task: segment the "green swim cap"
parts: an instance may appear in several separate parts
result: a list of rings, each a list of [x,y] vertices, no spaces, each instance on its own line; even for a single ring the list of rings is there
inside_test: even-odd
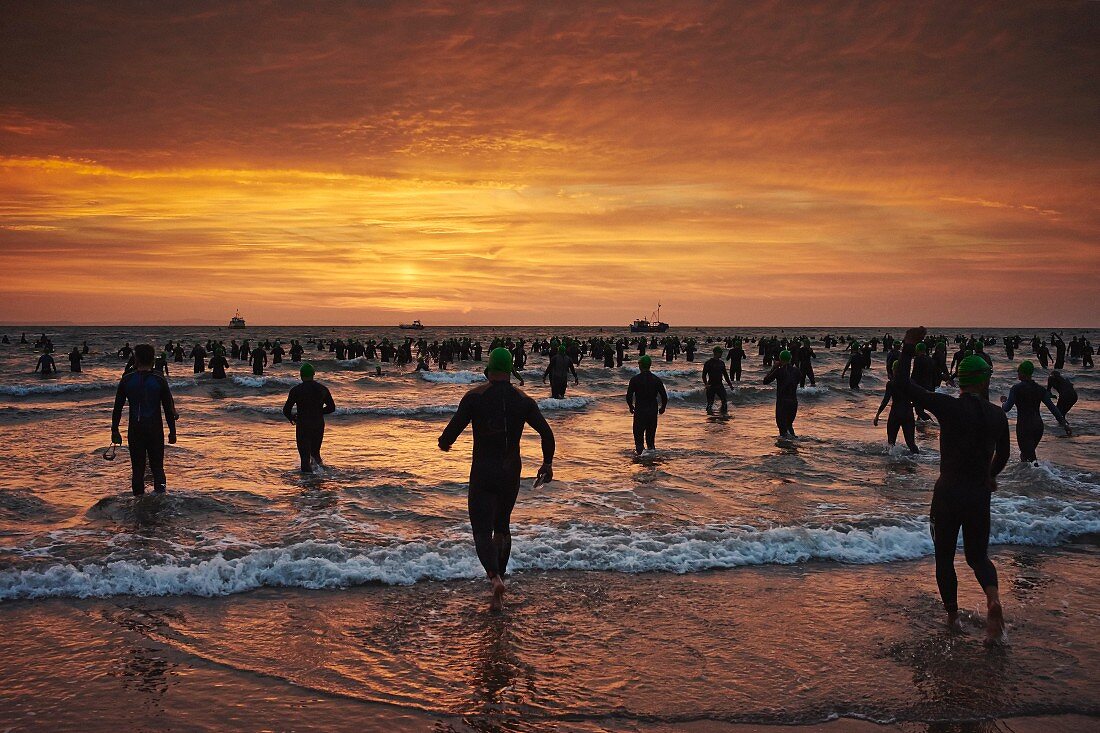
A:
[[[565,354],[567,350],[565,345],[563,344],[564,345],[559,345],[558,349],[558,353],[561,354]]]
[[[787,350],[782,350],[779,355],[780,362],[788,363],[792,360],[792,356],[791,352]]]
[[[639,366],[643,369],[649,369],[652,363],[652,358],[648,355],[644,355],[639,358]]]
[[[508,374],[512,373],[514,363],[512,354],[507,348],[499,347],[491,351],[488,361],[487,372],[494,372]]]
[[[965,357],[960,363],[958,370],[959,382],[960,386],[968,386],[982,383],[988,380],[991,374],[992,369],[988,363],[980,356],[973,355]]]
[[[721,356],[723,352],[723,348],[720,346],[715,346],[713,350],[713,353],[717,356]]]
[[[1033,363],[1029,360],[1025,360],[1019,364],[1018,371],[1021,375],[1029,377],[1033,375],[1035,367]]]
[[[302,364],[300,371],[301,377],[304,379],[312,379],[315,373],[315,369],[311,363],[307,362]]]
[[[926,343],[922,342],[916,344],[915,349],[916,353],[926,353],[927,349]]]

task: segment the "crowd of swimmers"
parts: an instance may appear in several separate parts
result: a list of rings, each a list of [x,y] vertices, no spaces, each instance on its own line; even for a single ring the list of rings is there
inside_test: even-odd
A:
[[[873,421],[876,426],[888,405],[887,440],[893,447],[900,431],[909,450],[917,454],[915,423],[935,418],[940,432],[940,475],[934,486],[929,519],[935,549],[936,579],[950,628],[959,629],[954,555],[960,531],[967,561],[987,597],[987,643],[1002,639],[1004,627],[996,570],[989,558],[990,498],[1009,456],[1008,411],[1017,411],[1016,437],[1022,462],[1033,463],[1045,428],[1039,408],[1045,406],[1069,435],[1073,434],[1066,418],[1079,397],[1063,371],[1067,360],[1091,369],[1094,350],[1089,340],[1052,333],[1049,342],[1037,336],[1030,340],[1030,349],[1048,375],[1045,387],[1034,380],[1036,365],[1029,358],[1016,365],[1017,381],[997,407],[988,400],[996,337],[955,336],[950,361],[947,338],[913,327],[899,340],[887,335],[862,342],[850,337],[826,335],[820,340],[826,350],[841,347],[849,355],[841,374],[849,376],[849,389],[857,390],[881,345],[889,380]],[[520,437],[527,424],[542,438],[542,462],[535,485],[553,480],[554,436],[537,403],[513,385],[532,352],[548,357],[542,381],[550,381],[551,397],[564,398],[570,377],[578,384],[577,367],[586,357],[609,368],[624,366],[627,351],[637,349],[639,371],[627,383],[625,398],[631,413],[636,454],[655,449],[658,421],[669,401],[662,379],[653,372],[653,351],[670,363],[681,355],[693,362],[699,346],[695,338],[642,336],[613,338],[512,340],[495,338],[489,345],[485,383],[468,390],[437,442],[447,452],[467,426],[472,425],[473,439],[468,505],[476,553],[492,585],[492,609],[502,608],[511,543],[510,517],[518,497],[521,471]],[[166,422],[168,443],[175,443],[178,415],[167,379],[169,363],[192,359],[195,374],[210,368],[215,378],[225,378],[230,358],[250,365],[254,375],[287,356],[300,366],[301,383],[291,389],[282,413],[294,425],[301,472],[325,468],[321,453],[326,416],[337,409],[330,390],[315,380],[315,367],[303,360],[308,348],[342,360],[362,358],[443,369],[455,361],[482,361],[482,344],[469,338],[394,342],[383,340],[291,340],[285,349],[280,341],[209,341],[187,348],[170,340],[159,355],[151,344],[125,345],[116,354],[126,362],[112,411],[112,444],[122,444],[121,416],[129,403],[127,438],[131,460],[133,495],[143,496],[146,464],[152,472],[154,494],[167,491],[163,465]],[[727,387],[741,380],[746,344],[753,346],[767,370],[762,383],[775,383],[775,420],[781,440],[794,440],[799,388],[815,384],[813,362],[817,357],[808,338],[740,338],[708,339],[712,353],[701,369],[707,412],[728,412]],[[43,334],[34,347],[43,352],[35,371],[54,370],[51,341]],[[1002,339],[1006,358],[1013,361],[1024,340],[1015,335]],[[71,370],[78,371],[88,351],[87,342],[70,353]],[[944,383],[958,386],[958,397],[938,391]]]

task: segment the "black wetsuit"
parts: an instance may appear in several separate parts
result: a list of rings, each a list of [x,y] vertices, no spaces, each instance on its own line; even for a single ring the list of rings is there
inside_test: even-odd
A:
[[[936,418],[940,427],[940,474],[934,487],[930,513],[930,527],[935,547],[936,577],[942,601],[947,612],[957,612],[957,576],[953,567],[959,531],[962,530],[966,560],[983,588],[996,587],[998,583],[996,570],[988,556],[991,493],[996,487],[995,479],[1007,462],[1009,454],[1009,434],[1007,418],[1002,410],[976,394],[964,392],[958,397],[928,391],[910,379],[914,348],[907,343],[903,348],[893,383],[898,394],[908,397],[914,405],[929,410]]]
[[[1063,418],[1068,418],[1068,413],[1078,400],[1078,396],[1072,383],[1061,373],[1052,373],[1048,378],[1047,386],[1048,392],[1053,390],[1058,393],[1058,399],[1056,406],[1063,416]]]
[[[553,433],[534,400],[508,382],[491,381],[470,390],[462,399],[457,411],[439,438],[439,446],[449,448],[472,421],[473,427],[473,445],[468,498],[468,507],[477,556],[490,578],[506,574],[511,548],[510,517],[518,496],[522,466],[520,443],[525,423],[530,425],[541,435],[543,463],[550,463],[554,457],[555,443]]]
[[[78,350],[74,349],[68,356],[70,363],[70,371],[73,373],[78,373],[82,371],[81,367],[82,355]]]
[[[212,378],[217,379],[226,379],[226,369],[229,365],[225,357],[219,353],[209,360],[209,367],[212,372]]]
[[[662,380],[650,371],[644,370],[630,379],[625,399],[633,412],[633,434],[636,452],[640,454],[644,446],[651,450],[655,449],[655,436],[660,412],[667,406],[668,397]]]
[[[747,355],[743,348],[739,345],[735,345],[730,350],[728,357],[730,363],[729,372],[732,381],[740,381],[742,374],[742,361]]]
[[[866,359],[860,351],[852,352],[848,363],[845,368],[850,370],[849,377],[849,387],[853,390],[859,389],[864,369],[866,365]]]
[[[323,464],[320,458],[320,451],[323,441],[325,425],[324,415],[335,411],[335,405],[330,392],[325,386],[313,380],[306,380],[291,389],[282,412],[288,420],[292,419],[292,408],[297,405],[297,415],[294,421],[296,428],[296,444],[300,457],[301,471],[306,472],[311,471],[311,461],[316,460],[318,464]]]
[[[796,417],[798,408],[797,390],[802,378],[801,372],[791,364],[778,363],[764,378],[762,383],[769,384],[774,380],[777,386],[775,416],[777,426],[781,436],[795,437],[793,423]],[[861,359],[860,354],[854,354],[853,360]]]
[[[727,399],[727,394],[724,383],[730,381],[729,375],[722,358],[716,356],[709,359],[704,363],[702,373],[706,389],[707,411],[711,410],[716,397],[721,401],[720,411],[725,414],[728,410]]]
[[[147,460],[153,476],[155,493],[163,493],[166,489],[166,478],[163,465],[165,442],[161,412],[168,424],[170,434],[175,434],[175,413],[174,402],[168,382],[162,375],[149,371],[133,371],[123,376],[118,385],[112,416],[112,430],[117,430],[120,423],[123,406],[129,402],[129,418],[127,435],[132,471],[132,493],[137,496],[144,494],[144,477]]]
[[[906,445],[912,453],[920,453],[915,440],[915,418],[912,404],[906,396],[900,394],[895,390],[892,381],[887,383],[884,396],[879,408],[879,414],[890,403],[890,410],[888,414],[887,427],[888,442],[891,446],[895,445],[899,429],[902,431]]]
[[[1003,406],[1005,413],[1009,412],[1014,405],[1017,410],[1016,435],[1021,461],[1030,462],[1036,461],[1036,449],[1044,434],[1044,425],[1040,412],[1040,406],[1044,403],[1061,425],[1065,423],[1064,416],[1051,399],[1047,390],[1031,379],[1019,381],[1011,388],[1007,399]]]
[[[543,377],[549,377],[551,386],[551,397],[564,399],[570,373],[576,378],[576,372],[573,362],[566,353],[554,353],[550,359]]]

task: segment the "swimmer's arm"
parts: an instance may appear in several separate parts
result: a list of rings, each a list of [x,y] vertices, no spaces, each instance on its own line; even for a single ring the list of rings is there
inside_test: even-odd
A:
[[[543,465],[546,466],[552,463],[556,448],[555,439],[552,430],[534,400],[531,400],[530,407],[526,421],[532,428],[538,432],[541,438],[541,442],[543,457]]]
[[[1051,413],[1057,420],[1060,425],[1065,426],[1067,423],[1065,418],[1051,399],[1049,392],[1044,390],[1042,393],[1042,400],[1043,402]]]
[[[632,413],[634,412],[635,406],[635,384],[632,378],[628,384],[628,388],[626,394],[626,401]]]
[[[660,412],[664,412],[668,402],[668,397],[663,382],[658,381],[658,390],[661,401]]]
[[[994,457],[991,467],[991,476],[996,477],[1004,468],[1008,461],[1010,453],[1010,441],[1007,417],[1000,424],[997,436],[997,440]]]
[[[174,405],[174,400],[167,380],[161,378],[161,405],[163,408],[170,435],[176,434],[176,411]]]
[[[283,414],[289,421],[293,423],[295,422],[292,409],[296,402],[293,389],[289,394],[283,409]]]
[[[322,410],[322,414],[330,414],[334,412],[336,408],[335,403],[330,391],[325,386],[323,395]]]
[[[765,376],[762,380],[764,384],[769,384],[775,380],[778,370],[779,366],[775,365]]]
[[[880,416],[889,403],[891,399],[891,385],[888,383],[886,387],[884,395],[876,414],[876,419]]]
[[[1004,412],[1007,413],[1012,409],[1015,404],[1019,383],[1012,386],[1007,397],[1002,404]]]
[[[116,393],[114,406],[112,414],[112,431],[118,431],[121,420],[123,407],[126,401],[126,395],[121,380]]]
[[[474,398],[468,393],[461,401],[458,409],[438,439],[438,443],[441,450],[447,451],[469,424],[472,418],[472,402]]]

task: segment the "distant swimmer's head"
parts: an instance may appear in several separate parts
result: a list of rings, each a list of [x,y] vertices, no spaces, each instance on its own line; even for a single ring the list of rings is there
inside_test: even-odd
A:
[[[136,367],[142,367],[151,368],[155,360],[155,351],[152,345],[148,344],[139,344],[134,350],[134,359]]]
[[[715,346],[713,350],[714,356],[718,357],[722,356],[723,352],[723,348],[720,346]]]
[[[644,355],[639,358],[638,364],[639,363],[640,370],[647,371],[650,369],[652,362],[652,358],[648,355]]]
[[[916,344],[915,349],[916,353],[926,353],[927,349],[926,343],[922,342]]]
[[[513,370],[514,362],[512,353],[506,348],[499,347],[492,350],[489,355],[488,364],[486,368],[486,375],[491,373],[509,375]]]
[[[565,354],[567,350],[565,345],[563,344],[558,346],[558,353],[561,354]]]
[[[1018,374],[1023,377],[1032,377],[1035,368],[1033,362],[1026,360],[1019,364],[1018,369]]]
[[[784,350],[780,352],[779,357],[780,361],[784,363],[790,363],[792,359],[792,355],[790,351]]]
[[[969,355],[960,362],[958,369],[958,381],[960,386],[964,387],[978,385],[988,382],[992,371],[991,367],[982,357],[975,355]]]
[[[300,369],[300,374],[303,381],[308,381],[313,379],[315,374],[315,368],[310,362],[304,362]]]

